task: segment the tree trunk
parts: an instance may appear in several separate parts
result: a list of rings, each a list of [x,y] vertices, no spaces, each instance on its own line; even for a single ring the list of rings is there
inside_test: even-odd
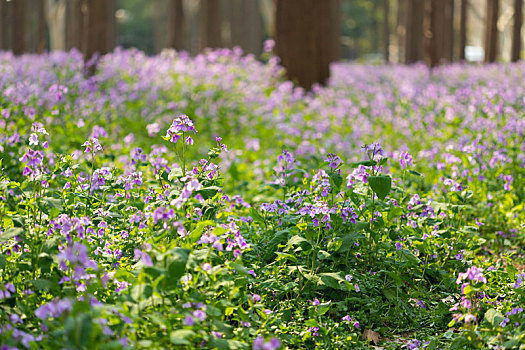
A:
[[[408,0],[407,5],[406,18],[407,22],[406,26],[405,43],[405,62],[408,64],[418,62],[424,60],[424,40],[423,23],[425,16],[425,1],[421,0]]]
[[[499,0],[487,0],[486,24],[485,37],[485,62],[495,62],[497,58],[498,44],[498,38],[499,34],[497,26],[497,22],[499,17]]]
[[[165,28],[162,24],[162,7],[161,0],[152,0],[153,12],[154,34],[154,39],[153,37],[154,45],[154,49],[155,53],[159,53],[164,46],[163,35]]]
[[[24,53],[25,49],[25,0],[14,0],[13,3],[14,16],[12,38],[12,50],[15,55],[20,55]]]
[[[242,47],[245,53],[259,54],[261,52],[262,44],[262,18],[259,12],[259,0],[242,0],[242,13],[244,21],[243,26],[244,31]]]
[[[222,46],[221,35],[220,6],[220,1],[216,0],[201,0],[201,49],[208,48],[219,48]]]
[[[108,0],[107,9],[107,23],[108,27],[107,42],[107,49],[110,53],[116,47],[117,43],[118,30],[117,25],[115,14],[118,8],[118,0]]]
[[[37,3],[38,18],[37,19],[37,53],[42,54],[46,48],[47,36],[47,31],[45,11],[45,4],[44,0],[38,0]]]
[[[514,62],[518,61],[520,59],[522,42],[521,33],[522,24],[523,20],[523,10],[522,12],[523,4],[523,0],[515,0],[514,5],[514,18],[512,40],[511,57],[511,61]]]
[[[244,0],[230,0],[231,7],[230,8],[231,12],[229,17],[230,17],[231,46],[238,46],[244,48],[245,38],[243,14],[243,6]]]
[[[0,0],[0,50],[6,50],[6,51],[11,49],[11,38],[12,36],[11,31],[12,27],[10,21],[12,18],[11,9],[12,11],[12,2],[7,2],[4,0]]]
[[[83,49],[83,39],[84,35],[83,32],[85,24],[84,23],[85,20],[84,15],[82,8],[82,0],[68,0],[66,6],[66,50],[70,50],[74,48],[81,50]]]
[[[383,13],[384,17],[383,22],[383,41],[384,59],[385,63],[389,63],[390,59],[390,24],[389,20],[390,12],[390,0],[383,0]]]
[[[406,49],[405,45],[406,41],[407,21],[406,17],[407,17],[406,11],[407,7],[407,2],[410,0],[397,0],[396,29],[397,51],[397,61],[402,63],[405,59],[406,53]]]
[[[295,81],[305,89],[310,89],[314,83],[325,84],[329,76],[329,64],[339,58],[340,50],[339,38],[340,34],[339,16],[340,12],[340,0],[326,0],[322,1],[312,0],[275,0],[276,9],[275,28],[276,53],[281,59],[282,65],[286,68],[288,78]]]
[[[381,1],[379,0],[372,0],[372,10],[370,18],[371,34],[371,48],[373,53],[379,52],[381,50],[379,42],[380,42],[380,34],[379,25],[377,19],[377,15],[379,11],[379,5],[378,1]]]
[[[65,20],[66,2],[65,0],[56,1],[54,0],[46,0],[46,17],[49,29],[50,43],[50,51],[59,50],[65,50],[66,48],[65,32],[66,22]]]
[[[114,25],[114,15],[111,21],[109,20],[108,15],[111,9],[111,5],[109,1],[105,0],[86,0],[85,15],[85,26],[83,42],[83,52],[86,65],[86,75],[93,75],[96,69],[98,60],[91,61],[96,57],[96,54],[102,55],[108,53],[113,49],[110,45],[111,41],[109,38],[111,31],[111,26]]]
[[[179,51],[184,49],[184,13],[183,0],[169,0],[168,17],[168,46],[175,49]]]
[[[467,43],[467,30],[468,12],[468,8],[469,4],[468,0],[461,0],[460,24],[459,35],[459,58],[462,62],[466,59],[465,54],[465,50]]]
[[[445,61],[451,61],[453,47],[452,40],[452,28],[453,14],[452,10],[453,4],[453,0],[431,0],[430,21],[430,27],[431,35],[429,49],[430,66],[434,67]]]

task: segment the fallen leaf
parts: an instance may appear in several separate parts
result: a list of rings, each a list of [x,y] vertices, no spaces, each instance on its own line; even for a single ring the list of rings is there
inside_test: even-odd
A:
[[[378,333],[368,329],[363,332],[362,339],[365,340],[372,341],[376,346],[379,340],[379,333]]]

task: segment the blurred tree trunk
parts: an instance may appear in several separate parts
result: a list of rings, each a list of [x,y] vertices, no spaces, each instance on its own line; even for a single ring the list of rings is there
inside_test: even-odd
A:
[[[469,4],[468,0],[461,0],[460,20],[459,37],[459,59],[464,62],[465,58],[465,50],[467,43],[467,30],[468,12],[468,8]]]
[[[11,38],[12,36],[11,31],[12,27],[10,21],[12,18],[11,9],[12,11],[12,2],[8,2],[4,0],[0,0],[0,50],[11,50]]]
[[[154,42],[154,47],[155,53],[159,53],[164,46],[163,38],[163,34],[165,29],[162,23],[162,7],[161,0],[152,0],[153,12],[154,36],[153,40]]]
[[[46,4],[46,17],[49,29],[50,43],[50,50],[66,50],[66,20],[65,16],[66,8],[66,1],[64,0],[54,1],[56,0],[47,0],[45,6]]]
[[[117,44],[117,31],[118,31],[116,19],[115,14],[118,8],[118,0],[108,0],[107,14],[108,32],[107,39],[107,43],[108,47],[107,48],[108,52],[113,51]]]
[[[83,52],[86,65],[86,75],[94,75],[98,61],[96,58],[93,62],[88,62],[97,57],[95,55],[97,54],[104,55],[112,50],[110,37],[111,33],[111,28],[114,24],[115,19],[114,14],[110,19],[108,15],[111,11],[112,5],[110,1],[106,0],[85,0],[84,14],[85,18],[85,27],[83,32],[84,36],[83,40]]]
[[[407,20],[406,19],[406,8],[408,0],[397,0],[396,28],[397,52],[397,62],[403,62],[406,54],[406,49],[405,45],[406,39],[406,29],[407,31],[406,24]]]
[[[242,48],[245,53],[259,54],[261,52],[263,32],[263,28],[262,17],[259,11],[259,0],[230,0],[232,5],[231,10],[230,22],[232,46],[238,46]]]
[[[183,0],[169,0],[168,15],[168,46],[175,49],[179,51],[184,49],[184,28],[185,24],[184,11]]]
[[[83,45],[82,41],[84,36],[83,32],[84,28],[84,15],[82,7],[82,0],[68,0],[66,6],[66,32],[65,39],[66,45],[66,50],[70,50],[75,48],[82,51]]]
[[[261,51],[262,43],[262,32],[263,28],[262,17],[259,11],[259,0],[242,0],[242,13],[244,22],[243,25],[244,33],[242,47],[245,53],[250,53],[258,55]]]
[[[377,15],[379,11],[379,5],[378,1],[381,1],[379,0],[372,0],[372,10],[370,18],[371,26],[371,44],[372,52],[377,52],[381,51],[379,43],[380,37],[380,32],[378,23],[377,19]]]
[[[216,0],[201,0],[201,6],[200,11],[201,19],[201,49],[208,48],[219,48],[222,46],[221,35],[220,5],[220,1]]]
[[[12,48],[14,55],[20,55],[24,53],[25,49],[25,0],[13,0],[13,15]]]
[[[47,37],[46,15],[45,14],[45,4],[44,0],[37,0],[37,9],[38,13],[37,22],[37,45],[36,50],[39,54],[43,53],[46,47]]]
[[[385,63],[389,63],[390,59],[390,24],[389,20],[390,12],[390,0],[383,0],[383,13],[384,17],[383,26],[383,41],[384,59]]]
[[[499,34],[498,32],[497,23],[499,16],[499,0],[486,0],[487,2],[486,22],[485,35],[485,62],[495,62],[497,58],[498,44],[498,38]]]
[[[453,5],[453,0],[431,0],[430,5],[430,29],[431,33],[429,51],[430,65],[434,67],[445,61],[451,61],[453,49],[452,37]]]
[[[406,17],[407,25],[406,23],[405,46],[405,63],[409,64],[425,60],[424,59],[424,40],[423,23],[425,16],[425,1],[421,0],[408,0],[407,3]]]
[[[245,38],[244,37],[245,33],[244,32],[243,9],[243,4],[244,0],[230,0],[231,7],[230,8],[231,11],[230,16],[231,45],[232,46],[236,46],[243,47]]]
[[[514,0],[514,18],[512,40],[511,57],[511,61],[514,62],[518,61],[520,59],[522,42],[521,33],[522,24],[523,20],[523,0]]]
[[[276,53],[281,59],[282,65],[286,68],[288,78],[295,81],[305,89],[310,89],[314,83],[325,84],[329,76],[329,64],[339,58],[340,52],[340,0],[326,0],[322,1],[310,0],[275,0],[276,9],[275,28]]]

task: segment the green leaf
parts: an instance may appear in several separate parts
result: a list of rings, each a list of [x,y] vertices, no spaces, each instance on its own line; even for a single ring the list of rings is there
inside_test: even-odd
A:
[[[312,245],[311,244],[308,240],[301,236],[297,235],[295,235],[290,238],[287,243],[287,247],[283,250],[286,252],[292,247],[295,246],[299,246],[301,250],[306,251],[308,251],[312,249]]]
[[[354,247],[354,244],[357,240],[365,237],[364,235],[356,231],[348,234],[342,237],[342,242],[341,246],[338,251],[339,252],[346,252],[350,250]]]
[[[177,284],[179,279],[186,271],[186,264],[188,260],[189,254],[189,250],[177,247],[170,250],[166,253],[168,257],[168,266],[167,270],[168,280]]]
[[[376,161],[368,160],[364,160],[366,161],[361,161],[349,164],[351,168],[356,168],[360,165],[367,166],[373,166],[377,165],[377,163]]]
[[[22,228],[18,227],[13,227],[3,232],[0,236],[0,242],[5,242],[10,239],[18,235],[21,235],[24,231]]]
[[[397,252],[403,259],[404,260],[408,262],[408,263],[416,266],[420,264],[421,260],[410,252],[404,249],[400,249],[402,250],[398,250]]]
[[[334,190],[335,188],[336,192],[339,192],[340,189],[343,181],[343,177],[340,175],[336,173],[332,173],[330,176],[334,186]]]
[[[193,243],[197,242],[202,235],[202,231],[203,232],[205,227],[208,226],[213,226],[214,222],[210,220],[205,220],[207,221],[202,221],[198,223],[196,227],[188,236],[189,239],[191,243]]]
[[[72,345],[73,348],[81,349],[86,347],[92,330],[92,321],[89,315],[84,313],[80,313],[75,317],[69,317],[66,321],[64,325],[66,332],[68,343]]]
[[[392,180],[390,176],[370,176],[367,178],[371,188],[377,195],[379,199],[384,199],[390,192],[392,184]]]
[[[171,181],[172,181],[172,179],[176,177],[179,178],[183,176],[183,173],[181,168],[174,168],[173,170],[172,168],[168,176],[168,180]]]
[[[34,280],[31,280],[27,282],[29,283],[39,290],[42,291],[49,291],[53,286],[54,285],[53,282],[46,279],[38,279]]]
[[[45,197],[44,200],[50,208],[54,208],[56,209],[63,210],[62,200],[57,198],[49,197]]]
[[[347,288],[342,286],[340,283],[344,283],[344,279],[341,272],[337,272],[339,273],[322,273],[318,275],[320,278],[321,284],[323,284],[327,286],[335,289],[344,290]]]
[[[216,186],[209,186],[211,187],[207,187],[200,189],[199,191],[195,191],[200,194],[201,194],[204,199],[208,199],[214,196],[221,188]]]
[[[2,254],[0,254],[0,269],[5,269],[7,261],[6,262],[6,257]]]
[[[236,272],[244,276],[246,276],[250,275],[249,273],[249,269],[241,264],[240,264],[236,262],[231,262],[230,265]]]
[[[170,341],[172,344],[181,345],[190,345],[190,341],[189,339],[195,335],[195,332],[191,330],[181,329],[173,331],[172,331],[170,335]]]
[[[504,319],[504,318],[503,314],[495,309],[491,309],[487,310],[484,317],[491,325],[495,327],[499,325]]]
[[[253,220],[262,224],[266,223],[265,222],[265,219],[259,213],[256,209],[252,208],[250,210],[250,218],[251,216]]]
[[[424,176],[420,173],[416,171],[412,170],[408,170],[409,173],[416,176],[422,177]]]

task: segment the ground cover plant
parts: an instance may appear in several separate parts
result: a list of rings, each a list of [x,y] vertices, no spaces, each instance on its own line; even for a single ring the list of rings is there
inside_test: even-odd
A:
[[[331,83],[307,93],[284,80],[277,60],[268,54],[260,60],[236,50],[211,51],[195,57],[169,51],[151,58],[135,50],[119,50],[102,58],[95,76],[84,76],[84,64],[78,52],[15,56],[0,52],[0,196],[0,342],[3,349],[104,349],[147,348],[270,349],[303,348],[354,349],[376,347],[392,349],[517,349],[525,347],[524,192],[525,160],[525,63],[483,66],[451,65],[430,70],[423,66],[367,66],[344,63],[333,65]]]

